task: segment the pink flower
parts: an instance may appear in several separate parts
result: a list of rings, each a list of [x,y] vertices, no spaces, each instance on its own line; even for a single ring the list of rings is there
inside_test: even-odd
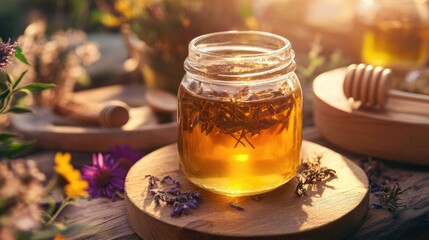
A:
[[[0,42],[0,72],[4,71],[4,67],[8,64],[9,64],[11,60],[10,59],[15,53],[15,48],[17,45],[17,43],[16,42],[10,43],[10,39],[9,38],[8,42]]]

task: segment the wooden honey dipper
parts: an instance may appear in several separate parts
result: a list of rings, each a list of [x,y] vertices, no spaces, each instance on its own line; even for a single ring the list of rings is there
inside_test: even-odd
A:
[[[129,119],[128,105],[122,102],[118,101],[112,101],[105,104],[101,104],[84,102],[80,102],[74,99],[64,99],[54,106],[54,112],[68,117],[75,120],[79,121],[92,123],[96,123],[103,127],[121,127],[127,123]]]
[[[361,101],[361,106],[370,108],[383,109],[386,105],[388,98],[405,100],[416,103],[427,104],[427,108],[429,109],[429,97],[424,95],[409,93],[392,89],[390,89],[392,84],[392,72],[390,69],[378,66],[375,67],[371,65],[359,64],[351,64],[347,70],[343,85],[343,90],[346,97],[355,101]]]

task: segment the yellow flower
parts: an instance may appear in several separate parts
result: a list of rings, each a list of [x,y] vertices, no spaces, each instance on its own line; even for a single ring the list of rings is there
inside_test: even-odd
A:
[[[88,195],[88,193],[86,191],[88,184],[87,182],[81,179],[78,179],[66,185],[64,189],[67,196],[71,198],[80,197],[87,197]]]
[[[127,19],[130,19],[139,16],[144,8],[148,3],[146,1],[138,0],[118,0],[114,2],[114,9],[121,13],[121,15]]]
[[[55,165],[54,170],[60,175],[64,177],[66,177],[67,173],[71,172],[74,168],[73,167],[70,163],[71,158],[71,154],[69,153],[65,153],[63,154],[59,152],[55,154]]]
[[[246,26],[250,29],[257,29],[259,24],[258,23],[255,17],[248,17],[250,18],[246,18],[245,21]]]
[[[79,170],[75,169],[70,163],[71,159],[71,153],[60,153],[58,152],[55,156],[55,166],[54,168],[57,173],[66,180],[67,184],[66,184],[64,189],[67,196],[71,198],[80,197],[87,197],[88,195],[85,189],[88,187],[88,183],[81,178],[81,174]]]
[[[119,16],[112,15],[111,13],[106,12],[102,12],[99,19],[102,24],[108,27],[117,27],[121,25],[125,20],[129,20],[141,16],[146,5],[147,5],[146,1],[138,0],[115,0],[113,6],[114,10]]]
[[[100,20],[102,24],[108,27],[116,27],[121,25],[122,23],[122,21],[118,18],[108,13],[102,13],[100,17]]]

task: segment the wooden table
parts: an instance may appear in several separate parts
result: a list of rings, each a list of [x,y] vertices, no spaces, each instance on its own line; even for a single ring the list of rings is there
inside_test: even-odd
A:
[[[390,177],[393,181],[398,182],[403,190],[402,201],[406,206],[404,210],[397,214],[393,214],[383,209],[377,209],[371,208],[362,227],[348,239],[429,239],[429,168],[404,165],[375,159],[375,163],[382,163],[382,174]],[[107,199],[95,199],[90,201],[84,200],[80,200],[77,206],[69,206],[64,210],[59,219],[67,224],[72,224],[74,223],[83,224],[89,227],[89,231],[82,232],[68,235],[68,239],[141,239],[133,232],[128,223],[123,199],[112,202]],[[369,157],[346,152],[337,148],[322,138],[315,127],[304,128],[304,139],[317,143],[330,148],[344,155],[359,164]],[[37,161],[42,171],[49,172],[52,167],[54,152],[42,152],[30,156]],[[78,168],[83,164],[90,164],[91,156],[89,153],[73,153],[72,161]],[[372,193],[370,197],[370,203],[378,203],[377,197]]]

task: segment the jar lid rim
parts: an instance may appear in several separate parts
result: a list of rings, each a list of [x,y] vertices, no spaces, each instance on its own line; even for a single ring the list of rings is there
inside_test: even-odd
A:
[[[223,31],[210,33],[198,36],[192,40],[189,44],[189,49],[194,52],[198,52],[207,55],[214,55],[216,54],[209,51],[205,51],[202,49],[197,47],[196,43],[204,39],[208,39],[214,37],[222,35],[257,35],[267,37],[271,37],[274,39],[278,40],[284,44],[277,49],[273,49],[272,51],[263,53],[254,53],[246,55],[250,57],[265,56],[270,55],[275,55],[280,53],[286,51],[291,48],[291,44],[289,40],[282,36],[272,33],[260,31],[253,31],[249,30],[249,31],[234,30],[232,31]]]

